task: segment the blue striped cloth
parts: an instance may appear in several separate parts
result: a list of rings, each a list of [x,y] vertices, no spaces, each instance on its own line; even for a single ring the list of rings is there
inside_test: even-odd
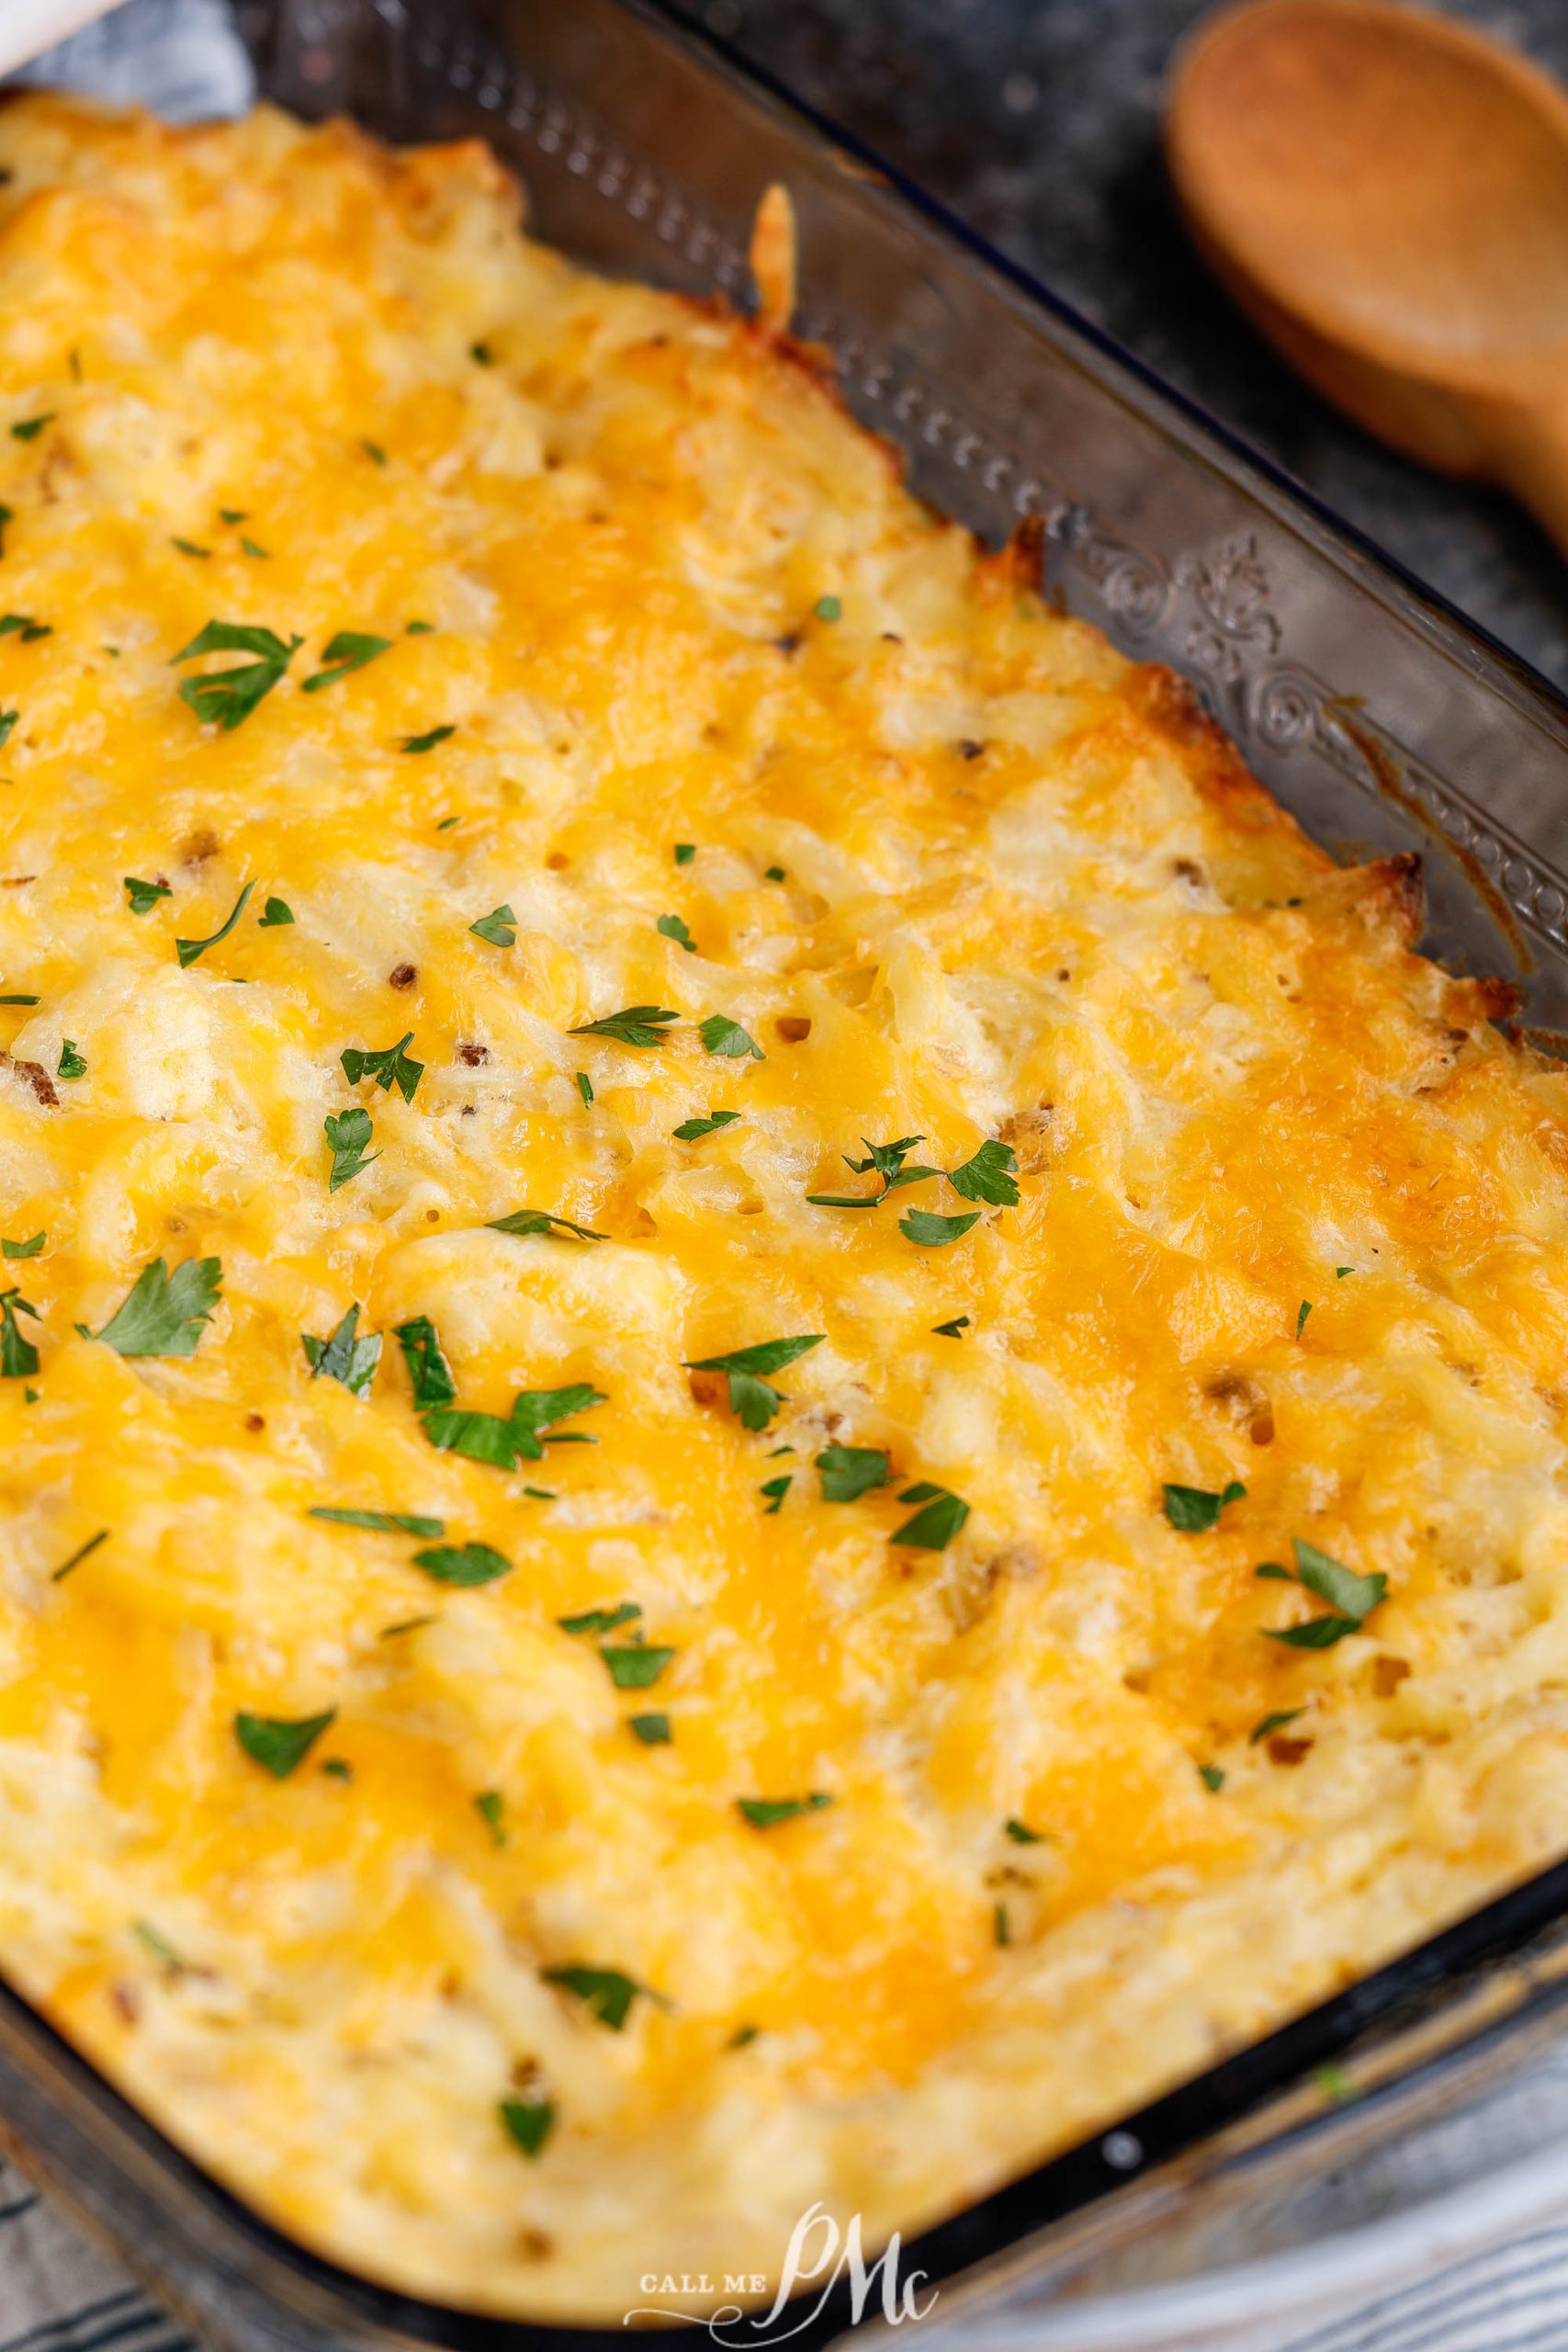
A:
[[[1167,2337],[1174,2352],[1568,2352],[1568,2222],[1567,2219],[1491,2246],[1326,2324],[1302,2330],[1297,2320],[1258,2317],[1255,2325]],[[191,2337],[141,2294],[115,2266],[85,2243],[13,2170],[0,2163],[0,2352],[197,2352]],[[175,121],[239,112],[254,96],[250,68],[230,24],[224,0],[127,0],[118,12],[39,60],[21,78],[146,103]],[[1024,2317],[1007,2341],[1026,2348],[1031,2327]],[[1322,2241],[1325,2266],[1333,2267],[1333,2232]]]

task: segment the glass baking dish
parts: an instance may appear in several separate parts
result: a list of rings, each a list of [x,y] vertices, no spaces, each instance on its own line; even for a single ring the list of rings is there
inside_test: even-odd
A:
[[[1430,949],[1456,967],[1513,978],[1528,1030],[1548,1047],[1568,1025],[1568,701],[859,150],[748,74],[670,9],[636,0],[473,0],[466,17],[435,0],[243,0],[237,11],[265,94],[308,117],[345,110],[393,139],[484,135],[522,175],[536,231],[591,266],[743,300],[750,219],[768,181],[788,184],[801,229],[802,333],[837,354],[845,397],[864,421],[904,448],[917,489],[994,543],[1028,522],[1041,547],[1046,591],[1129,652],[1181,671],[1268,786],[1322,842],[1356,856],[1418,848],[1428,874]],[[1261,2204],[1472,2095],[1568,2029],[1568,1861],[1544,1871],[1265,2039],[928,2232],[902,2249],[901,2278],[921,2275],[922,2342],[1027,2347],[1032,2312],[1116,2249],[1154,2230]],[[607,2352],[624,2328],[536,2327],[417,2302],[340,2270],[284,2239],[189,2162],[13,1993],[0,1984],[0,2143],[218,2352],[436,2345],[482,2352]],[[718,2341],[826,2346],[851,2324],[852,2280],[815,2281],[764,2330],[738,2315]],[[891,2333],[876,2290],[858,2335]]]

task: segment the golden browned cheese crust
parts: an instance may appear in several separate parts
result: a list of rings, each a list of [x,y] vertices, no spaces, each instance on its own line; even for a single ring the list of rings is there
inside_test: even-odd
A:
[[[382,2281],[508,2312],[618,2318],[648,2273],[775,2274],[794,2220],[818,2199],[876,2239],[946,2212],[1353,1978],[1560,1849],[1568,1812],[1568,1128],[1563,1081],[1487,1025],[1504,998],[1420,960],[1409,862],[1340,873],[1264,795],[1176,680],[1135,668],[918,504],[814,372],[764,331],[644,288],[603,283],[521,236],[508,179],[476,145],[400,155],[271,114],[195,134],[32,97],[0,115],[0,1963],[174,2137],[289,2232]],[[705,1361],[787,1338],[813,1343],[732,1380]],[[209,621],[270,635],[190,651]]]

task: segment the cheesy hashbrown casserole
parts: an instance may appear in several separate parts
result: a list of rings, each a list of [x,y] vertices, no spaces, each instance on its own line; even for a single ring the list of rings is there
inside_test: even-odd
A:
[[[0,1962],[8,1976],[186,2148],[297,2238],[401,2289],[508,2312],[618,2318],[648,2271],[775,2274],[795,2220],[818,2199],[876,2241],[951,2211],[1361,1973],[1561,1850],[1568,1781],[1568,1089],[1490,1024],[1508,993],[1422,961],[1412,862],[1339,872],[1259,789],[1178,687],[1040,602],[1025,547],[994,558],[920,506],[804,356],[764,325],[583,272],[519,235],[513,186],[478,144],[400,153],[273,114],[197,133],[35,97],[0,115]]]

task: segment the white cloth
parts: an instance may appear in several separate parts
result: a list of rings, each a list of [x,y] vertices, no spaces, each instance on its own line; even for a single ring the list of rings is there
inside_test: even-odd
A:
[[[1246,2352],[1568,2352],[1568,2216],[1451,2264],[1424,2282],[1364,2304],[1350,2314],[1304,2330],[1289,2318],[1247,2334]],[[197,2352],[190,2338],[96,2250],[86,2245],[14,2170],[0,2165],[0,2352]],[[128,0],[116,13],[49,52],[18,78],[148,104],[173,120],[240,112],[254,95],[250,69],[221,0]],[[1386,2158],[1391,2177],[1399,2171],[1399,2151]],[[1324,2239],[1325,2260],[1332,2263],[1332,2233]]]

